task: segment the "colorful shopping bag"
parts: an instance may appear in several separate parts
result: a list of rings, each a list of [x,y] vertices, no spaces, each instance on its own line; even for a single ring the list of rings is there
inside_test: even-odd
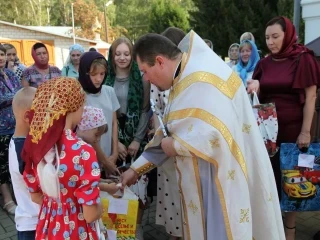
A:
[[[129,188],[125,188],[124,195],[120,198],[116,198],[112,196],[105,192],[100,193],[103,209],[102,221],[107,230],[108,234],[114,233],[116,237],[112,239],[123,240],[135,240],[137,219],[138,209],[138,198]],[[111,239],[109,236],[108,239]]]
[[[320,143],[312,143],[305,154],[300,151],[295,143],[285,143],[281,144],[280,153],[280,166],[282,178],[281,207],[282,211],[320,211],[320,196],[319,192],[320,180]],[[306,166],[304,162],[311,156],[311,163],[310,160]],[[308,164],[314,165],[309,167]]]
[[[254,115],[256,119],[263,139],[267,150],[270,157],[274,156],[277,153],[278,149],[276,142],[278,134],[278,122],[275,104],[274,103],[260,104],[257,94],[254,91],[251,101]]]

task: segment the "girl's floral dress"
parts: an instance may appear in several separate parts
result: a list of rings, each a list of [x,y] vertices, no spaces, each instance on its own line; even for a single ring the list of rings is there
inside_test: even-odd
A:
[[[60,186],[60,199],[54,199],[44,194],[44,198],[39,215],[39,222],[36,231],[36,240],[54,239],[77,240],[97,240],[98,238],[94,223],[88,225],[83,216],[82,205],[91,205],[100,203],[98,183],[100,179],[100,171],[95,152],[92,147],[80,139],[70,130],[65,130],[58,143],[58,149],[61,149],[58,175]],[[24,177],[30,192],[41,192],[37,178],[34,172],[24,172]]]

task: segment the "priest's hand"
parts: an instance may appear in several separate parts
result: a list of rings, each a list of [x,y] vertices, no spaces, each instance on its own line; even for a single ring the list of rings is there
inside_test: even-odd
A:
[[[171,137],[165,137],[167,138],[163,138],[161,142],[161,146],[165,154],[170,157],[174,157],[178,155],[174,147],[174,139]]]
[[[134,169],[129,168],[128,170],[124,172],[121,176],[122,190],[123,190],[125,186],[130,186],[134,184],[135,184],[138,179],[139,176],[138,173],[133,170]]]

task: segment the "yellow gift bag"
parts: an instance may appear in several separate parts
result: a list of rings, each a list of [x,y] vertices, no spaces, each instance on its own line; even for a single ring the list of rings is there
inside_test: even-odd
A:
[[[108,239],[127,240],[135,240],[136,229],[138,209],[138,198],[130,189],[126,187],[123,196],[120,198],[115,198],[111,195],[105,192],[100,193],[103,209],[102,221],[107,230],[108,236]],[[112,237],[108,235],[114,235]]]

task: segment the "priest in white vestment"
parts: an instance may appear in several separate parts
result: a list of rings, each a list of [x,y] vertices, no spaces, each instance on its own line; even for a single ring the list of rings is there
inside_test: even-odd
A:
[[[164,118],[164,123],[167,129],[169,137],[164,138],[163,132],[158,129],[153,140],[148,144],[144,152],[122,176],[123,185],[133,184],[139,176],[167,161],[174,161],[181,202],[184,236],[185,240],[285,240],[280,207],[273,172],[267,152],[256,122],[244,87],[241,80],[220,57],[216,55],[196,33],[192,31],[181,41],[177,49],[168,39],[156,34],[148,34],[140,38],[134,46],[134,52],[140,69],[144,74],[144,79],[156,85],[159,89],[164,90],[171,88],[169,99]]]

